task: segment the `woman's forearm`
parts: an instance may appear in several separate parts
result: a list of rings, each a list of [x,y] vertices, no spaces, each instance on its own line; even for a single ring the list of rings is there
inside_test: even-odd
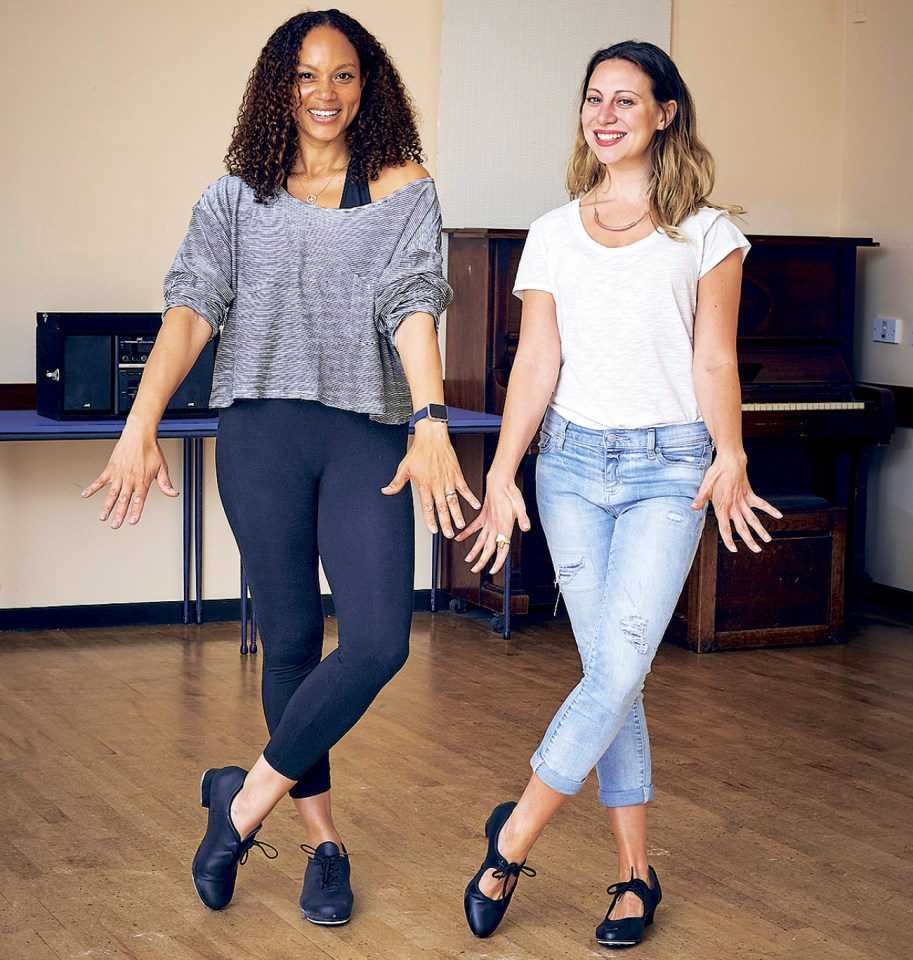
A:
[[[554,392],[560,371],[561,345],[557,322],[555,302],[551,294],[536,290],[526,290],[524,296],[520,338],[516,355],[511,370],[505,407],[497,450],[489,472],[489,480],[513,481],[522,458],[540,424],[547,405]]]
[[[559,365],[557,357],[530,362],[519,351],[511,370],[500,435],[496,453],[489,471],[489,479],[497,477],[513,480],[522,459],[539,426],[557,381]]]
[[[745,459],[742,437],[741,394],[736,361],[727,360],[710,367],[699,367],[694,370],[694,385],[697,404],[720,457]]]
[[[396,344],[408,385],[414,410],[422,409],[430,403],[444,403],[442,364],[436,330],[432,316],[426,313],[416,313],[403,320],[396,332]]]
[[[208,322],[188,307],[178,306],[167,311],[144,370],[140,385],[127,422],[132,428],[154,433],[171,398],[191,369],[211,336],[211,328]]]
[[[396,333],[396,343],[408,385],[414,412],[422,409],[430,403],[444,404],[443,372],[439,345],[433,317],[425,313],[416,313],[405,319],[398,327]],[[414,427],[416,439],[450,443],[447,424],[425,418],[418,422]]]

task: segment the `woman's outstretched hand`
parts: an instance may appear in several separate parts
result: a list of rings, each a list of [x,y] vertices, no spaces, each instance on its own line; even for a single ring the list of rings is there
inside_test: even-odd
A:
[[[84,498],[90,497],[107,485],[109,489],[97,519],[103,522],[112,517],[111,528],[118,529],[123,523],[129,512],[128,524],[135,525],[140,519],[150,487],[154,481],[164,495],[175,498],[180,495],[171,482],[166,461],[156,437],[133,427],[128,423],[114,449],[106,467],[96,480],[81,493]]]
[[[464,530],[457,535],[456,540],[462,542],[478,530],[480,534],[464,560],[471,565],[472,573],[479,573],[494,555],[494,560],[490,570],[491,574],[498,573],[506,558],[515,520],[523,533],[531,529],[522,494],[512,478],[503,481],[494,479],[489,475],[485,500],[480,513]]]
[[[752,551],[758,553],[762,549],[752,534],[752,530],[765,543],[772,539],[755,513],[757,508],[778,519],[782,517],[782,513],[766,501],[754,494],[748,481],[745,456],[733,457],[718,455],[710,467],[691,507],[695,510],[703,509],[708,501],[712,502],[722,540],[729,551],[737,552],[732,532],[733,528]]]
[[[412,445],[399,465],[394,477],[381,491],[386,495],[397,495],[410,480],[418,495],[426,527],[433,534],[438,533],[438,522],[445,537],[454,537],[454,527],[461,530],[465,525],[460,504],[460,496],[474,509],[479,509],[480,503],[466,482],[444,424],[423,421],[417,424]]]

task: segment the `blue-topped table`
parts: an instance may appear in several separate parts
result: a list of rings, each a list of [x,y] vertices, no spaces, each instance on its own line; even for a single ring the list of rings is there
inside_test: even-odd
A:
[[[449,406],[449,433],[453,435],[479,435],[500,433],[501,417],[497,415],[477,412]],[[437,533],[432,536],[432,568],[430,602],[430,612],[435,612],[437,608],[438,575],[440,566],[441,533]],[[505,575],[508,579],[505,596],[509,597],[509,569],[505,569]],[[508,622],[505,627],[505,633],[509,635],[509,604],[506,604]],[[415,425],[410,423],[410,433]],[[482,491],[475,491],[478,495],[482,496]],[[506,567],[510,559],[508,555]]]
[[[216,435],[218,424],[217,416],[205,418],[178,418],[161,420],[158,433],[160,439],[182,439],[184,496],[182,541],[183,549],[183,623],[190,623],[191,592],[190,561],[194,560],[196,589],[195,618],[197,623],[202,623],[202,479],[202,440]],[[0,410],[0,441],[71,440],[99,440],[119,438],[124,425],[124,420],[75,420],[59,421],[41,416],[35,411],[15,410]]]
[[[195,617],[197,624],[203,621],[202,594],[202,497],[203,493],[202,442],[204,438],[217,436],[218,417],[163,419],[159,426],[158,435],[160,439],[182,439],[184,500],[183,505],[183,571],[184,577],[183,622],[190,623],[191,589],[191,561],[195,569]],[[124,425],[124,420],[77,420],[57,421],[38,415],[36,411],[0,410],[0,441],[69,440],[91,440],[118,439]],[[500,431],[501,417],[450,406],[449,433],[454,434],[496,434]],[[440,533],[432,537],[431,611],[436,611],[440,558]],[[242,652],[247,652],[247,583],[242,570]],[[509,556],[505,564],[505,596],[509,597]],[[505,604],[504,636],[509,636],[509,604]],[[256,650],[256,625],[251,622],[251,649]]]

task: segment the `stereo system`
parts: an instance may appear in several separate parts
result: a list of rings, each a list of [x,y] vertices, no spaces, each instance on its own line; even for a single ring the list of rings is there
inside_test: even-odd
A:
[[[37,362],[36,379],[37,413],[56,420],[85,419],[124,419],[132,407],[144,369],[161,323],[161,315],[157,313],[37,313]],[[209,405],[216,341],[210,339],[193,367],[168,404],[164,417],[196,417],[215,416]]]

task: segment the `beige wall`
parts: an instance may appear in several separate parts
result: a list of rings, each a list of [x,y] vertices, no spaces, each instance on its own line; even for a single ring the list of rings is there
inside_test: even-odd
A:
[[[913,5],[906,0],[674,0],[672,53],[695,95],[703,133],[719,164],[717,199],[740,203],[748,209],[746,227],[751,232],[875,237],[881,245],[877,251],[861,251],[860,300],[857,316],[857,377],[868,381],[913,386],[913,202],[909,185],[913,138],[913,58]],[[867,567],[876,582],[913,591],[913,430],[899,430],[892,445],[877,452],[870,478]],[[901,318],[904,342],[892,346],[872,343],[869,332],[875,314]]]
[[[209,183],[223,172],[222,161],[248,73],[271,30],[307,5],[276,0],[206,2],[95,0],[5,0],[0,11],[0,92],[5,125],[0,152],[3,228],[0,232],[0,382],[33,382],[36,310],[159,310],[161,283],[187,225],[192,205]],[[97,505],[83,503],[77,494],[102,468],[112,444],[70,442],[0,444],[0,608],[176,599],[181,595],[180,504],[153,497],[140,527],[113,533],[94,520]],[[433,170],[436,135],[441,0],[348,0],[343,7],[379,36],[396,61],[416,101]],[[220,509],[211,467],[207,470],[204,595],[212,599],[239,595],[237,553]],[[429,585],[428,536],[419,530],[416,586]],[[166,445],[175,481],[180,485],[179,443]]]
[[[844,17],[844,0],[674,0],[673,11],[672,54],[695,99],[702,136],[716,158],[718,169],[716,196],[720,201],[740,203],[747,211],[746,230],[757,233],[830,235],[838,231],[841,166]]]
[[[146,5],[100,0],[72,5],[41,0],[6,0],[0,13],[0,72],[7,131],[0,148],[4,219],[0,243],[3,296],[0,300],[0,382],[32,380],[35,309],[158,309],[161,281],[199,192],[221,171],[220,162],[248,70],[271,28],[299,9],[297,4],[235,0],[209,4],[157,0]],[[883,245],[866,256],[860,311],[859,373],[870,380],[913,385],[911,231],[909,90],[913,89],[913,5],[904,0],[674,0],[672,51],[696,97],[705,137],[719,161],[717,198],[745,205],[750,232],[874,235]],[[96,473],[110,445],[102,443],[5,444],[0,447],[0,527],[5,533],[0,562],[0,608],[178,598],[180,591],[180,516],[178,506],[158,499],[140,528],[111,535],[77,493]],[[388,44],[418,102],[434,163],[441,0],[354,0],[346,5]],[[901,431],[893,445],[876,456],[868,558],[869,571],[881,582],[912,591],[913,431]],[[237,560],[208,476],[205,593],[209,598],[237,595]],[[874,312],[903,319],[905,344],[892,347],[870,343],[863,334]],[[417,586],[427,586],[427,539],[421,531]],[[865,10],[865,23],[851,22],[856,9]],[[169,455],[179,477],[175,443]]]
[[[910,184],[913,153],[913,61],[913,5],[906,0],[860,0],[859,6],[865,9],[866,22],[847,25],[843,163],[840,230],[849,235],[873,235],[882,246],[867,254],[858,314],[858,375],[865,380],[913,387],[913,196]],[[870,481],[870,506],[867,533],[867,568],[874,581],[913,592],[913,429],[899,429],[891,445],[875,454]],[[874,343],[870,336],[870,320],[877,315],[901,319],[901,343],[896,345]]]

